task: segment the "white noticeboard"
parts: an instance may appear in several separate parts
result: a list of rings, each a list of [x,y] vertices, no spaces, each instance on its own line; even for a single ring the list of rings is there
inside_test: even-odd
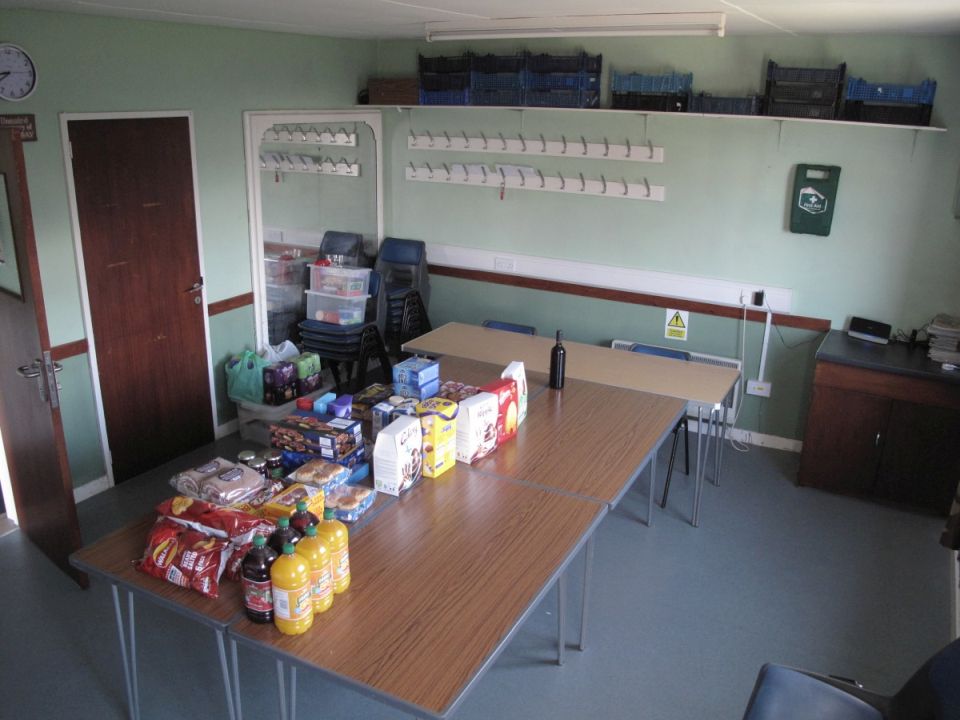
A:
[[[689,325],[689,311],[678,310],[666,308],[665,331],[665,338],[669,339],[686,341]]]

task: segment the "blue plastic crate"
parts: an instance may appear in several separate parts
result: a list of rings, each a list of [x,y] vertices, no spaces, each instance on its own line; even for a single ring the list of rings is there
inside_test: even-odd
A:
[[[524,91],[518,88],[510,90],[475,90],[471,91],[471,104],[477,106],[519,106],[523,105]]]
[[[472,69],[477,72],[486,73],[519,73],[526,67],[526,52],[521,54],[505,56],[499,56],[491,54],[473,56]]]
[[[420,89],[420,105],[470,105],[470,88],[465,88],[461,90],[440,90],[434,91]]]
[[[737,97],[717,97],[701,93],[691,96],[687,112],[713,114],[749,115],[759,115],[761,108],[761,96]]]
[[[935,80],[927,79],[917,85],[901,84],[886,84],[870,83],[861,78],[850,77],[847,84],[846,97],[847,101],[863,101],[883,103],[896,103],[933,105],[937,84]]]
[[[600,73],[591,72],[561,73],[546,73],[527,71],[524,75],[523,88],[533,90],[598,90],[600,85]]]
[[[471,73],[471,81],[470,86],[473,91],[500,90],[521,90],[524,86],[524,81],[523,74],[519,72],[510,72],[488,73],[475,71]]]
[[[528,55],[526,65],[526,69],[533,72],[544,73],[568,73],[579,72],[600,73],[602,69],[602,55],[591,56],[584,52],[573,56],[562,56],[546,54]]]
[[[611,91],[617,93],[646,93],[673,94],[691,91],[693,74],[691,73],[644,74],[638,73],[620,73],[613,71],[611,75]]]

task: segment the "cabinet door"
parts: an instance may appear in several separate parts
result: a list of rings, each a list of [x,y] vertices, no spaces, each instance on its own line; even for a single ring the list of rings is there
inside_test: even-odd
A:
[[[799,475],[799,484],[838,492],[856,494],[869,493],[873,490],[879,464],[883,437],[890,413],[892,400],[862,393],[815,385],[804,436]]]
[[[946,516],[960,480],[960,411],[899,401],[894,401],[878,475],[876,491],[878,496],[911,505],[929,509]]]

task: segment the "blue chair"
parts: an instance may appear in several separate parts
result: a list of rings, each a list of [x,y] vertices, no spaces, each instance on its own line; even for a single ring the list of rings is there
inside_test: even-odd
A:
[[[535,327],[496,320],[485,320],[481,323],[483,327],[535,336],[537,335],[537,331]]]
[[[343,265],[348,266],[359,267],[363,265],[362,235],[358,233],[335,231],[326,231],[321,241],[318,257],[321,259],[329,257],[340,257]]]
[[[683,429],[685,457],[685,474],[689,475],[689,445],[688,422],[685,412],[683,417],[679,420],[673,431],[673,441],[663,493],[660,503],[661,509],[666,507],[679,439],[679,430]],[[690,354],[684,351],[639,343],[635,343],[628,349],[633,352],[686,361],[690,361]]]
[[[827,676],[774,664],[765,664],[761,669],[742,720],[957,720],[960,716],[960,640],[955,640],[931,658],[892,696],[885,696],[865,690],[856,682],[842,678]]]
[[[386,297],[387,316],[385,337],[395,355],[399,355],[402,343],[429,330],[430,324],[427,315],[430,293],[426,248],[424,241],[386,237],[383,242],[373,268],[381,274]]]

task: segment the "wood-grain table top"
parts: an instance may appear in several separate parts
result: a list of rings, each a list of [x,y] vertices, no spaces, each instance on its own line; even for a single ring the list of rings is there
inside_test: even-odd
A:
[[[139,571],[134,566],[134,561],[142,556],[147,543],[148,533],[156,518],[156,514],[152,512],[140,520],[116,531],[72,554],[70,560],[73,566],[89,574],[102,577],[129,590],[146,594],[155,602],[203,623],[220,627],[225,627],[244,611],[240,583],[221,578],[218,598],[210,598]]]
[[[351,541],[351,585],[347,592],[337,596],[331,610],[315,618],[314,626],[302,636],[284,636],[271,625],[257,625],[242,617],[230,629],[231,634],[275,653],[333,675],[343,681],[421,714],[443,716],[451,711],[480,672],[495,658],[519,623],[536,604],[606,512],[602,504],[490,476],[460,463],[438,479],[426,479],[381,513],[374,524]]]
[[[739,372],[735,369],[688,362],[564,340],[563,344],[566,350],[566,377],[663,395],[713,406],[723,401],[739,378]],[[431,355],[464,357],[504,365],[515,360],[523,361],[528,372],[549,373],[550,350],[556,342],[553,337],[535,336],[452,322],[403,344],[403,349],[408,352]]]
[[[440,369],[440,376],[442,381],[456,381],[471,385],[480,386],[499,380],[507,363],[501,364],[471,359],[454,355],[439,357]],[[548,387],[548,374],[529,370],[525,368],[529,395],[535,395]]]

